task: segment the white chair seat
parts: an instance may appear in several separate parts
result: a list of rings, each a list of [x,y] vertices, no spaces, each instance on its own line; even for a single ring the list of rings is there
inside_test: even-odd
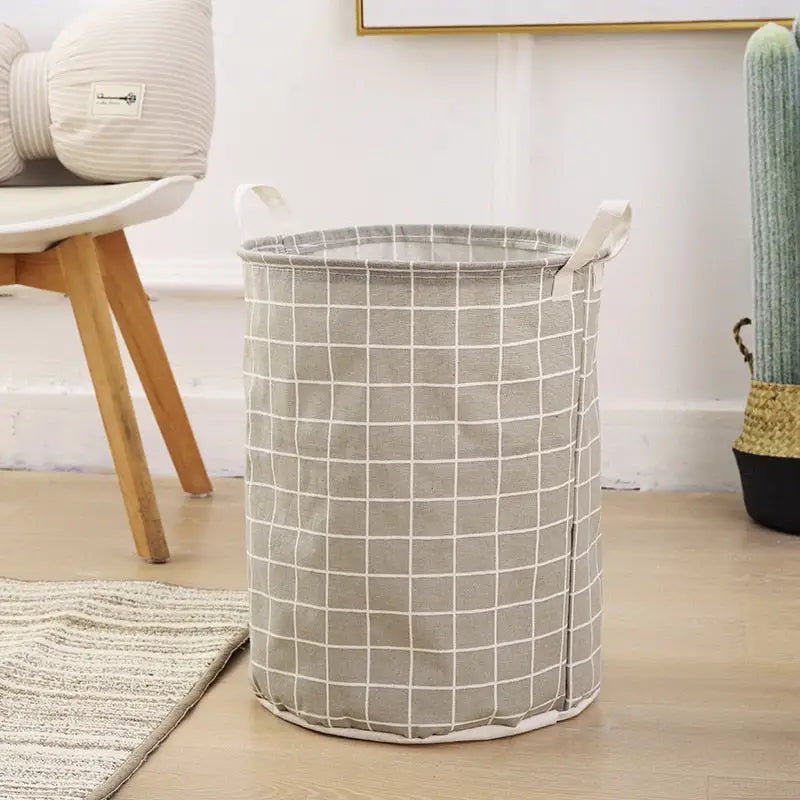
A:
[[[62,186],[0,186],[0,253],[42,252],[63,239],[82,234],[102,235],[169,215],[178,209],[190,195],[196,180],[189,176],[178,176],[165,179],[118,184]]]

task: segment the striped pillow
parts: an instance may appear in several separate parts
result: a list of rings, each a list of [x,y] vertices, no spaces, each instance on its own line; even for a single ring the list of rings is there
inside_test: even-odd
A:
[[[8,180],[20,172],[26,159],[56,158],[71,172],[93,182],[120,182],[180,175],[204,177],[215,112],[214,64],[211,22],[211,0],[119,0],[88,15],[61,32],[49,52],[29,53],[23,37],[14,29],[0,24],[0,181]]]

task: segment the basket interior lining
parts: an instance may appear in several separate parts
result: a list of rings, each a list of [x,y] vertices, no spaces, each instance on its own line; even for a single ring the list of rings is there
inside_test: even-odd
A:
[[[356,228],[314,232],[263,239],[250,244],[256,252],[342,260],[366,261],[447,263],[455,262],[490,263],[540,260],[549,257],[567,257],[575,246],[575,240],[570,237],[546,232],[498,229],[481,229],[451,226],[446,231],[424,226]]]

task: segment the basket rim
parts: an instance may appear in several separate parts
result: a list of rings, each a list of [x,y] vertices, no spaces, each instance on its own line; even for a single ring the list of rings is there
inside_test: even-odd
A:
[[[406,272],[410,270],[441,271],[468,270],[472,272],[503,270],[509,268],[533,268],[558,270],[566,264],[578,244],[578,238],[570,234],[530,228],[490,225],[434,224],[384,224],[344,227],[276,235],[246,240],[236,251],[244,262],[257,266],[284,266],[314,268],[339,268],[359,270],[386,270]],[[358,245],[398,242],[412,244],[429,243],[433,240],[438,244],[484,245],[517,250],[530,250],[532,258],[472,261],[442,260],[368,259],[337,255],[337,250]],[[596,260],[603,260],[608,253],[600,252]]]

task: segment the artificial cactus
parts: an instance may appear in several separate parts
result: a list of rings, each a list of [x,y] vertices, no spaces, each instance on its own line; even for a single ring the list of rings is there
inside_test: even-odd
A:
[[[768,24],[752,34],[744,57],[749,117],[749,135],[755,310],[755,378],[760,381],[782,384],[800,384],[800,50],[794,33],[776,24]]]
[[[800,535],[800,377],[800,50],[797,23],[794,32],[771,23],[754,32],[748,44],[745,60],[749,122],[756,350],[754,359],[739,338],[740,347],[754,373],[744,417],[743,432],[734,445],[746,509],[753,520],[772,529]],[[734,328],[737,337],[742,323]]]

